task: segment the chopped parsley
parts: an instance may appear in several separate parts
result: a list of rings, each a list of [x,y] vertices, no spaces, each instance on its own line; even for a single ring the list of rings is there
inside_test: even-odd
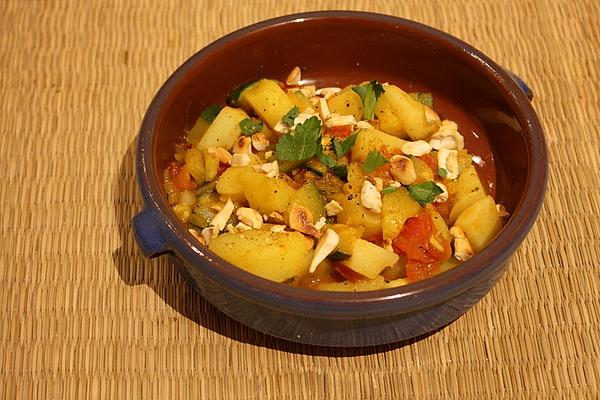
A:
[[[213,104],[202,111],[201,115],[204,119],[210,123],[212,123],[219,113],[223,107],[222,106],[217,104]]]
[[[322,150],[320,129],[321,127],[321,122],[317,117],[313,116],[301,124],[297,125],[294,132],[288,133],[282,136],[276,146],[276,152],[279,160],[303,160],[308,159],[316,155]]]
[[[448,173],[446,169],[444,168],[438,168],[438,174],[442,179],[446,178]]]
[[[299,115],[300,111],[300,109],[296,106],[295,106],[287,112],[282,118],[282,122],[288,126],[290,127],[294,126],[294,122],[295,118]]]
[[[414,99],[421,103],[431,108],[433,107],[433,97],[431,93],[427,92],[417,92],[413,93],[410,93],[410,96]]]
[[[354,133],[342,141],[341,142],[335,138],[333,140],[333,144],[335,152],[338,158],[343,156],[349,152],[354,145],[357,137],[357,133]]]
[[[363,168],[366,173],[369,173],[376,170],[378,168],[389,162],[389,160],[376,151],[370,151],[367,156],[364,163]]]
[[[239,122],[239,125],[241,129],[243,134],[246,136],[250,136],[263,130],[263,123],[259,120],[252,118],[248,117]]]
[[[383,188],[381,192],[383,194],[390,193],[394,192],[398,190],[398,187],[394,186],[388,186],[384,188]]]
[[[336,176],[344,181],[348,181],[348,174],[347,165],[345,164],[339,164],[335,166],[330,168],[332,173],[332,174]]]
[[[373,80],[368,83],[358,86],[353,87],[352,90],[357,93],[360,97],[362,101],[363,105],[363,117],[367,120],[374,120],[374,111],[377,100],[381,94],[385,92],[384,88],[380,83],[375,80]]]
[[[412,198],[416,201],[422,206],[433,202],[438,195],[443,193],[442,189],[432,181],[428,181],[422,183],[410,185],[408,189],[410,194]]]

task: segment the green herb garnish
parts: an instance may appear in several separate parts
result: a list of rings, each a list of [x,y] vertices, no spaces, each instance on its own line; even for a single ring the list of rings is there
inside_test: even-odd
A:
[[[388,186],[384,188],[383,188],[381,192],[383,194],[390,193],[394,192],[398,190],[398,187],[394,186]]]
[[[423,92],[417,92],[413,93],[410,93],[410,96],[422,104],[423,104],[429,107],[433,107],[433,97],[431,93],[427,92],[421,93]]]
[[[333,140],[333,144],[335,152],[338,158],[343,156],[348,153],[355,143],[357,135],[357,133],[355,133],[340,142],[335,137]]]
[[[416,201],[422,206],[427,204],[433,202],[438,195],[443,193],[442,189],[432,181],[428,181],[422,183],[410,185],[408,189],[410,194],[412,198]]]
[[[329,168],[335,167],[337,164],[336,160],[330,156],[324,153],[322,147],[319,147],[319,149],[317,152],[317,157],[321,163],[322,163]]]
[[[363,105],[363,115],[364,119],[369,120],[374,120],[374,110],[377,100],[381,94],[385,92],[384,88],[380,83],[375,80],[373,80],[368,83],[358,86],[353,87],[352,90],[358,94],[361,98]]]
[[[339,164],[331,168],[331,170],[332,174],[336,176],[346,182],[348,178],[347,177],[348,173],[347,166],[346,164]]]
[[[282,122],[288,126],[290,127],[294,126],[294,122],[295,118],[299,115],[300,111],[300,109],[296,106],[295,106],[287,112],[282,118]]]
[[[259,120],[248,117],[239,122],[239,125],[241,129],[243,134],[246,136],[250,136],[261,131],[263,128],[263,123]]]
[[[279,160],[305,160],[317,155],[319,151],[322,151],[320,130],[321,126],[321,122],[318,118],[313,116],[301,124],[297,125],[294,132],[283,135],[276,146],[277,156]]]
[[[367,156],[364,163],[363,168],[366,173],[370,173],[390,161],[376,151],[370,151]]]
[[[204,119],[210,123],[212,123],[219,113],[223,107],[221,105],[215,104],[208,107],[202,111],[201,115]]]
[[[438,168],[438,174],[442,179],[446,178],[448,173],[446,169],[444,168]]]

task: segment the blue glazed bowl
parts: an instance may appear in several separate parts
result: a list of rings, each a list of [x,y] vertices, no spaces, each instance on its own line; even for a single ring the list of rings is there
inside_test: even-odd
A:
[[[133,226],[136,238],[144,254],[151,257],[166,253],[171,256],[190,285],[223,312],[245,325],[274,336],[297,342],[328,346],[365,346],[396,342],[428,333],[455,320],[483,297],[501,276],[513,254],[532,226],[542,203],[547,173],[547,154],[542,129],[530,103],[531,91],[523,82],[508,73],[479,51],[450,35],[420,24],[395,17],[369,13],[332,11],[291,15],[258,23],[225,36],[196,53],[169,77],[153,99],[142,122],[137,144],[137,177],[146,207],[134,218]],[[400,82],[413,87],[425,87],[450,104],[454,104],[484,132],[495,160],[496,198],[512,215],[495,240],[483,251],[454,269],[422,281],[398,288],[358,293],[319,292],[278,284],[248,273],[226,262],[198,243],[170,210],[162,185],[162,172],[172,158],[174,141],[191,126],[201,110],[211,103],[222,103],[230,89],[242,82],[260,77],[284,78],[294,65],[300,65],[317,85],[341,85],[375,78],[381,81]]]

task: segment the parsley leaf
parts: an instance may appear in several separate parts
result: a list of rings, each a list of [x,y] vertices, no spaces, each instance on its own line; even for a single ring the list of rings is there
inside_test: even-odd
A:
[[[239,125],[242,131],[243,135],[248,136],[250,136],[261,131],[263,128],[263,124],[261,121],[248,117],[239,122]]]
[[[427,92],[416,92],[414,93],[410,93],[410,96],[417,101],[429,107],[433,107],[433,97],[431,93]]]
[[[422,183],[410,185],[408,189],[411,196],[415,200],[422,206],[423,206],[434,201],[436,196],[444,192],[442,189],[432,181],[428,181]]]
[[[219,113],[223,107],[222,106],[217,104],[213,104],[205,109],[201,112],[201,115],[204,119],[210,123],[212,123]]]
[[[295,106],[287,112],[282,118],[282,122],[290,127],[294,126],[294,122],[295,118],[299,115],[300,111],[300,109],[296,106]]]
[[[370,151],[367,156],[364,163],[363,168],[366,173],[370,173],[390,161],[376,151]]]
[[[377,100],[381,94],[385,92],[384,88],[380,83],[375,80],[373,80],[368,83],[358,86],[353,87],[352,90],[360,96],[363,103],[363,115],[364,119],[369,120],[374,120],[374,110]]]
[[[322,163],[329,168],[335,167],[337,164],[336,160],[329,156],[323,152],[322,147],[319,147],[319,149],[317,152],[317,156],[319,160]]]
[[[444,168],[438,168],[438,175],[442,178],[446,178],[446,177],[448,173],[446,169]]]
[[[398,187],[394,186],[388,186],[384,188],[383,188],[381,192],[383,194],[395,192],[397,189],[398,191]]]
[[[305,121],[303,124],[298,124],[293,133],[288,133],[282,136],[276,146],[277,156],[279,160],[304,160],[312,157],[318,154],[321,149],[320,135],[321,122],[318,118],[313,116]]]
[[[355,143],[357,135],[357,133],[355,133],[340,142],[335,137],[333,140],[333,144],[335,152],[338,158],[343,156],[348,153]]]
[[[351,255],[338,250],[334,251],[334,252],[327,256],[328,259],[335,261],[342,261],[350,258],[352,256]]]
[[[347,182],[348,177],[347,179],[348,174],[347,165],[345,164],[339,164],[331,168],[331,170],[332,174],[343,180]]]

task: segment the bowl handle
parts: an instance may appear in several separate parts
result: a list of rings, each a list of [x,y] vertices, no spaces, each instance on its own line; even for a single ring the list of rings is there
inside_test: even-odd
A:
[[[524,93],[529,100],[529,101],[533,101],[534,94],[532,90],[526,82],[521,78],[517,75],[511,71],[507,69],[505,69],[506,72],[519,87]]]
[[[160,219],[156,213],[151,208],[146,206],[142,211],[133,218],[132,225],[135,238],[145,257],[154,257],[159,255],[168,250],[167,243],[163,237],[160,228]]]

